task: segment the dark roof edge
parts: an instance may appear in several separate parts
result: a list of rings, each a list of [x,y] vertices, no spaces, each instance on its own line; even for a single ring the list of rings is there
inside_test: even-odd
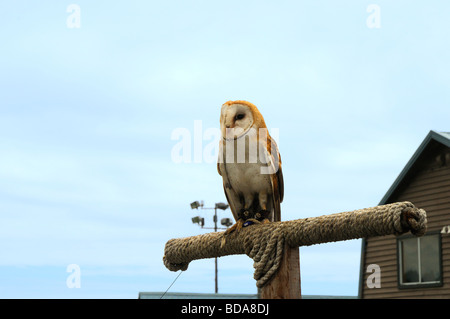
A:
[[[450,147],[450,139],[444,135],[438,132],[431,130],[420,145],[413,155],[407,163],[387,192],[383,197],[378,205],[386,204],[387,201],[392,194],[399,185],[408,172],[417,160],[431,140],[434,140],[449,147]]]

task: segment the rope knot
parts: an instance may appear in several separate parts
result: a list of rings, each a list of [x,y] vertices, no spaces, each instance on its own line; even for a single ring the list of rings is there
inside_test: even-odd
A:
[[[253,259],[254,263],[253,265],[255,270],[254,275],[257,287],[261,288],[269,281],[279,268],[283,255],[285,239],[284,229],[282,224],[278,222],[274,222],[269,224],[259,224],[259,232],[255,233],[251,240],[252,244],[248,245],[249,249],[245,252],[249,257]]]
[[[166,268],[170,270],[171,271],[176,271],[180,270],[184,271],[187,270],[189,263],[171,263],[167,260],[166,256],[163,256],[163,262]]]
[[[413,235],[418,236],[422,236],[425,234],[427,227],[427,218],[425,210],[411,207],[407,207],[401,211],[401,217],[402,233],[410,231]]]

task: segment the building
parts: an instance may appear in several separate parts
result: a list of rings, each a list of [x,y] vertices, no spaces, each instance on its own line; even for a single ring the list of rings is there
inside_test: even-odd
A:
[[[360,279],[359,284],[359,298],[450,298],[450,133],[439,133],[431,130],[422,143],[401,172],[381,201],[379,205],[402,201],[410,201],[417,207],[425,209],[427,213],[428,228],[426,234],[422,237],[416,237],[406,234],[397,237],[393,235],[362,239]],[[380,287],[369,288],[367,278],[372,284],[373,273],[371,269],[379,269]]]

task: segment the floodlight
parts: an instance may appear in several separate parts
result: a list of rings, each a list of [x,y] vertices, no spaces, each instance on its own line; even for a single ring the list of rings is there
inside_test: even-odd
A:
[[[192,223],[197,224],[199,223],[200,219],[200,217],[198,216],[196,216],[191,219],[192,221]]]
[[[196,216],[191,219],[192,221],[192,223],[196,224],[200,224],[198,225],[202,227],[204,226],[204,218],[203,218],[199,216]]]
[[[199,202],[198,201],[194,201],[196,202],[192,202],[190,205],[192,210],[193,209],[199,209],[197,208],[201,206]]]
[[[222,218],[221,220],[221,224],[224,226],[228,227],[232,225],[233,224],[230,218]]]
[[[230,206],[224,203],[220,202],[221,203],[217,203],[216,202],[215,207],[220,209],[225,210]]]

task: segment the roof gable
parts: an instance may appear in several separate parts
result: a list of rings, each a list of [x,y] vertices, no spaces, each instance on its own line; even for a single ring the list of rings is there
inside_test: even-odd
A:
[[[419,158],[421,158],[430,143],[437,142],[446,146],[450,148],[450,132],[438,132],[431,130],[420,145],[396,179],[387,192],[381,200],[379,205],[382,205],[388,203],[390,198],[396,190],[402,183],[409,174],[411,170],[415,165]]]

